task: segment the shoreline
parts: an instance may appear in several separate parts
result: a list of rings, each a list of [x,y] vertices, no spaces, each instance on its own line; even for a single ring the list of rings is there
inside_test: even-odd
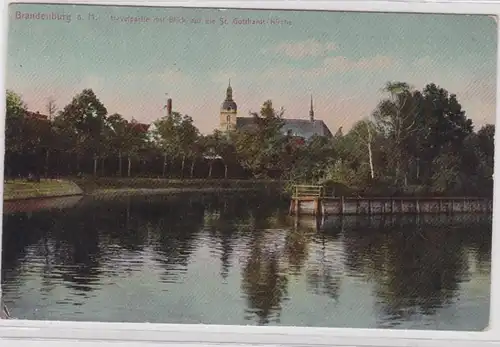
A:
[[[10,181],[4,182],[3,201],[6,202],[11,202],[35,199],[40,199],[64,197],[79,196],[83,196],[85,191],[73,182],[69,180],[61,179],[54,179],[52,180],[42,180],[39,182],[28,182],[24,180]]]
[[[285,194],[282,188],[282,183],[274,181],[228,180],[193,180],[151,179],[147,178],[139,179],[102,178],[100,179],[43,179],[39,182],[28,182],[24,180],[6,181],[4,185],[3,202],[9,202],[79,196],[92,196],[96,197],[117,196],[147,195],[205,193],[257,192],[275,190],[281,195]]]
[[[205,194],[213,193],[262,192],[272,192],[283,197],[287,197],[293,200],[291,194],[285,188],[287,182],[268,180],[234,180],[216,179],[212,180],[200,179],[172,179],[142,178],[137,179],[117,178],[78,179],[69,178],[65,179],[42,179],[39,183],[20,180],[8,181],[4,183],[4,202],[9,202],[79,196],[91,196],[96,197],[146,195],[168,195],[198,193]],[[367,196],[361,198],[367,200],[393,199],[412,200],[425,200],[434,199],[434,197],[428,196],[396,197],[371,197]],[[449,198],[442,197],[438,199],[472,199],[474,198],[465,196]],[[480,199],[493,200],[488,197],[480,197]]]
[[[201,188],[189,187],[183,188],[105,188],[96,190],[85,194],[85,196],[104,197],[112,195],[113,196],[147,195],[159,195],[178,194],[187,193],[185,194],[194,193],[212,193],[243,192],[257,192],[262,190],[258,188],[232,188],[210,187]]]

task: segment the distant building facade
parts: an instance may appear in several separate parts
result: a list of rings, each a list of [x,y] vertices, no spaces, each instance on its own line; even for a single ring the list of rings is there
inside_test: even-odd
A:
[[[25,117],[31,120],[44,121],[48,121],[50,120],[48,116],[40,113],[39,112],[25,111]]]
[[[311,95],[311,101],[309,115],[309,119],[289,118],[284,118],[283,121],[282,131],[284,135],[288,135],[305,140],[306,141],[310,139],[314,136],[319,136],[332,137],[332,134],[328,127],[323,120],[315,119],[314,114],[313,100]],[[255,126],[255,121],[253,117],[239,117],[237,114],[237,105],[233,98],[233,91],[230,82],[226,91],[226,97],[221,106],[219,129],[222,132],[227,132],[237,130],[242,130],[249,129]]]

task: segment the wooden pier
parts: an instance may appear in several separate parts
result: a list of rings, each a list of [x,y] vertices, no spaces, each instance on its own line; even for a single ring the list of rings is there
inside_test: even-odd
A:
[[[298,215],[300,214],[321,216],[328,215],[369,215],[392,214],[420,214],[429,213],[440,214],[445,213],[449,214],[456,213],[492,213],[492,199],[477,197],[359,197],[343,197],[327,196],[323,187],[318,185],[296,185],[294,188],[294,193],[291,199],[290,208],[290,213]]]

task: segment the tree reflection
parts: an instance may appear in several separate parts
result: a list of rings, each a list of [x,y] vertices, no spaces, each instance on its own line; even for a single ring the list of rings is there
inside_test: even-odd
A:
[[[192,258],[207,250],[211,253],[208,266],[214,266],[224,281],[231,272],[231,267],[241,275],[240,291],[245,300],[245,318],[261,325],[278,323],[289,290],[304,290],[288,286],[291,279],[304,284],[309,292],[339,301],[339,289],[345,276],[357,277],[369,282],[377,301],[376,308],[383,321],[401,321],[413,314],[433,314],[437,308],[453,301],[460,285],[472,270],[489,272],[491,257],[491,218],[477,217],[440,216],[332,217],[319,224],[316,218],[290,218],[286,207],[268,197],[234,195],[133,197],[110,199],[88,198],[76,208],[56,211],[4,215],[3,279],[12,283],[20,273],[36,272],[42,279],[40,291],[47,291],[61,284],[72,289],[71,295],[81,294],[88,298],[91,292],[103,288],[106,283],[123,281],[150,265],[155,283],[155,292],[181,286],[158,285],[157,274],[162,283],[182,283]],[[294,300],[306,300],[298,294]]]
[[[318,295],[326,295],[337,302],[339,298],[339,291],[343,275],[344,259],[344,251],[342,238],[339,239],[339,233],[342,230],[336,230],[336,225],[332,225],[328,228],[323,228],[314,239],[315,245],[315,254],[313,254],[306,271],[306,277],[309,290]]]
[[[247,319],[251,319],[252,314],[257,317],[257,324],[262,325],[268,324],[272,321],[279,322],[281,310],[281,305],[287,294],[288,277],[281,270],[280,254],[274,250],[270,249],[265,249],[262,242],[263,238],[258,236],[255,230],[256,236],[252,241],[250,250],[250,254],[242,271],[242,289],[246,296],[248,307],[247,312],[248,316]]]
[[[281,206],[268,198],[264,203],[256,203],[252,201],[247,205],[251,213],[247,221],[248,241],[245,248],[250,251],[244,260],[241,289],[245,295],[247,303],[246,320],[256,319],[257,324],[264,325],[274,321],[279,323],[283,301],[287,299],[288,279],[286,260],[286,248],[293,247],[291,242],[286,240],[285,235],[284,248],[280,246],[282,242],[281,238],[288,225],[288,220]]]
[[[161,208],[162,214],[158,214],[152,225],[152,231],[154,234],[154,240],[152,248],[157,254],[155,258],[156,262],[160,264],[164,270],[161,280],[165,283],[174,283],[180,281],[180,275],[186,272],[188,266],[190,261],[191,255],[196,248],[196,239],[202,227],[203,219],[203,211],[194,204],[187,204],[177,200],[175,203],[167,204],[164,203],[154,207]],[[152,216],[149,214],[148,219],[151,221]],[[151,208],[148,213],[155,209]]]
[[[405,221],[400,219],[396,221],[383,219],[370,223],[365,223],[364,229],[354,229],[346,230],[345,241],[348,259],[346,266],[353,272],[363,272],[376,286],[376,294],[380,301],[379,308],[383,316],[398,320],[414,313],[434,314],[436,309],[449,303],[455,296],[460,283],[468,272],[468,260],[466,254],[467,242],[464,238],[465,233],[471,234],[472,227],[458,223],[449,217],[440,223],[422,223],[417,216],[410,220],[407,216]],[[404,229],[396,226],[406,224]]]
[[[285,252],[288,262],[290,273],[295,276],[299,276],[305,263],[309,256],[309,250],[310,244],[317,230],[317,222],[316,218],[302,218],[300,219],[296,217],[293,222],[294,226],[287,231],[285,242]]]

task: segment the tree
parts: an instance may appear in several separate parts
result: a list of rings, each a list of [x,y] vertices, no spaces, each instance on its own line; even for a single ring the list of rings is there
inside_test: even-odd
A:
[[[118,176],[122,176],[123,172],[123,157],[129,150],[129,143],[128,134],[129,126],[128,122],[124,119],[122,115],[115,113],[108,117],[106,121],[108,126],[106,127],[108,134],[106,137],[110,146],[115,152],[118,158]]]
[[[77,170],[80,171],[80,158],[87,153],[92,155],[94,162],[94,175],[96,174],[97,168],[97,160],[99,156],[103,151],[102,140],[105,133],[105,123],[107,114],[107,110],[91,89],[84,89],[81,93],[77,94],[68,105],[64,107],[59,116],[67,124],[72,126],[74,130],[76,141],[76,145],[75,152],[77,156]]]
[[[45,176],[48,177],[50,168],[49,165],[50,153],[52,149],[54,140],[55,140],[54,135],[54,130],[51,123],[57,111],[57,107],[53,98],[49,98],[46,107],[48,115],[48,119],[49,123],[47,125],[46,129],[46,133],[43,138],[42,142],[45,149]]]
[[[390,150],[392,154],[391,167],[394,167],[395,183],[400,185],[403,172],[403,160],[404,152],[402,144],[404,140],[408,138],[415,128],[415,115],[416,109],[413,103],[412,91],[409,85],[403,82],[388,82],[382,90],[390,95],[381,101],[374,112],[373,116],[381,130],[390,141]]]
[[[172,112],[172,114],[161,118],[154,123],[155,127],[154,137],[157,145],[163,153],[163,162],[162,177],[165,177],[167,168],[168,158],[172,163],[172,159],[177,156],[180,150],[179,145],[179,128],[182,121],[182,117],[180,113],[176,112]]]
[[[310,141],[297,149],[297,155],[290,172],[290,178],[295,181],[299,181],[313,183],[319,183],[327,179],[329,170],[334,164],[337,158],[333,146],[333,142],[324,137],[319,136],[315,136],[310,139]]]
[[[251,127],[237,132],[233,137],[240,164],[245,168],[253,172],[255,176],[259,177],[268,176],[274,172],[278,172],[282,173],[284,169],[282,166],[287,140],[286,136],[280,132],[284,122],[282,118],[285,110],[276,111],[273,107],[272,102],[268,99],[263,105],[259,114],[252,112],[253,119],[253,123]]]
[[[222,158],[224,166],[224,178],[227,179],[229,172],[229,166],[235,166],[238,164],[237,155],[236,149],[230,137],[220,136],[221,140],[219,146],[218,153]]]
[[[359,122],[354,125],[351,131],[356,134],[357,140],[365,146],[367,151],[367,158],[370,171],[370,178],[373,180],[375,177],[374,165],[373,160],[373,152],[372,147],[374,138],[377,134],[376,133],[377,129],[375,124],[369,120],[364,120]]]
[[[443,150],[452,150],[459,151],[468,135],[473,132],[472,123],[466,116],[455,96],[444,89],[439,87],[434,84],[429,84],[423,89],[422,93],[416,94],[415,97],[419,111],[416,120],[417,125],[413,134],[407,138],[403,144],[409,151],[408,155],[418,159],[416,174],[418,181],[429,184],[434,174],[433,169],[440,170],[433,163]]]
[[[47,101],[46,109],[48,114],[49,120],[52,120],[53,118],[56,114],[57,110],[57,106],[53,97],[50,97]]]
[[[5,134],[5,150],[11,153],[19,153],[23,151],[22,132],[22,124],[26,110],[26,105],[22,99],[21,96],[10,90],[7,90],[6,109]]]
[[[131,178],[131,173],[132,159],[137,159],[147,146],[147,129],[140,123],[133,119],[129,123],[128,121],[125,133],[126,137],[126,143],[128,164],[127,171],[127,176]]]
[[[185,163],[186,158],[190,158],[194,162],[197,153],[195,150],[194,145],[197,140],[199,136],[198,130],[193,124],[192,118],[186,115],[182,119],[179,125],[177,130],[179,145],[180,152],[182,156],[181,167],[181,179],[184,173]]]
[[[204,157],[208,160],[209,169],[208,174],[208,178],[212,178],[213,166],[214,161],[221,158],[219,154],[222,138],[221,132],[216,131],[212,134],[204,137],[203,142],[204,153]]]
[[[22,127],[26,110],[26,106],[21,97],[21,96],[10,90],[7,90],[6,95],[6,113],[5,136],[5,150],[7,175],[11,175],[11,167],[7,164],[10,164],[12,155],[23,153],[25,145],[23,140]]]

